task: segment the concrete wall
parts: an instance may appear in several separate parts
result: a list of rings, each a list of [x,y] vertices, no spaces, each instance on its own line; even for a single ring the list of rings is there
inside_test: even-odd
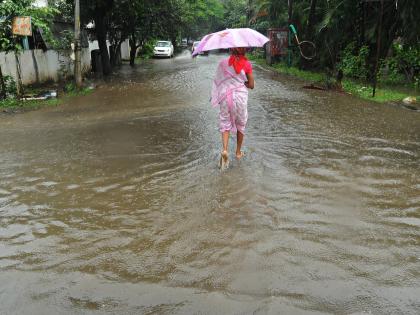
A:
[[[98,41],[96,40],[92,41],[89,41],[89,52],[91,52],[93,50],[99,49]],[[107,39],[106,43],[107,43],[108,52],[109,54],[109,49],[110,43]]]
[[[130,50],[129,41],[128,39],[124,41],[121,46],[121,59],[125,60],[129,60],[130,58]]]
[[[21,69],[21,80],[24,85],[47,82],[45,81],[58,81],[74,74],[74,62],[70,57],[71,51],[65,52],[50,50],[45,51],[36,49],[38,50],[25,50],[17,55]],[[0,52],[0,64],[3,75],[11,75],[17,82],[17,70],[16,55],[13,53],[8,53]],[[90,52],[95,49],[99,49],[97,41],[89,42],[89,48],[82,48],[82,73],[90,72],[91,68],[91,56]],[[127,39],[121,46],[121,55],[122,59],[129,59],[129,43]],[[109,49],[109,42],[107,42]]]
[[[73,75],[74,63],[70,57],[70,53],[64,53],[51,50],[44,51],[42,50],[25,50],[17,55],[21,69],[21,77],[23,85],[38,83],[42,83],[50,80],[57,81],[66,77]],[[3,75],[11,75],[17,82],[17,68],[16,55],[13,53],[8,53],[0,52],[0,64],[2,68]],[[85,73],[90,71],[91,65],[89,48],[82,49],[82,72]]]
[[[129,60],[130,54],[129,40],[127,39],[122,43],[121,48],[121,58],[124,60]],[[93,41],[89,41],[89,51],[96,50],[94,49],[99,49],[98,42],[99,41],[95,40]],[[109,53],[109,49],[110,43],[107,39],[108,54]]]

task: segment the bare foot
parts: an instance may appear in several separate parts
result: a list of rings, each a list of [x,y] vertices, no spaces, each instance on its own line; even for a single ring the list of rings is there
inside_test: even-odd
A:
[[[225,149],[223,152],[222,150],[220,161],[220,168],[223,169],[227,167],[229,163],[228,157],[228,153]]]
[[[240,152],[236,152],[236,157],[239,161],[243,156],[244,158],[244,154],[245,155],[243,151],[238,151]]]

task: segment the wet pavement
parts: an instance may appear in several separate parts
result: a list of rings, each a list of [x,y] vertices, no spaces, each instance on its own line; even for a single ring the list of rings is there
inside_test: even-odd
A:
[[[301,89],[302,82],[255,67],[256,89],[250,92],[249,121],[244,147],[247,156],[239,163],[235,161],[222,174],[217,167],[221,139],[217,129],[217,112],[209,104],[210,85],[220,56],[200,57],[193,60],[185,53],[173,59],[153,60],[136,69],[125,66],[112,79],[87,96],[75,98],[63,106],[0,118],[0,314],[376,314],[419,314],[420,307],[420,113],[392,106],[365,102],[342,94]],[[230,155],[234,153],[232,137]]]

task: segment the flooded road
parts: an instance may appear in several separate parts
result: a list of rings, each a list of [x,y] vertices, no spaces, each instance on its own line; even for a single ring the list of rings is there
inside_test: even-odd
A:
[[[221,137],[217,130],[217,112],[209,103],[211,81],[221,56],[213,55],[192,60],[186,52],[174,59],[151,61],[135,70],[125,67],[109,82],[98,88],[93,94],[77,98],[60,107],[0,118],[0,314],[403,314],[419,314],[420,307],[420,114],[392,106],[369,103],[344,95],[301,89],[302,83],[255,67],[256,89],[250,92],[248,129],[244,145],[246,156],[240,163],[234,161],[222,174],[217,168]],[[231,140],[230,154],[234,153]]]

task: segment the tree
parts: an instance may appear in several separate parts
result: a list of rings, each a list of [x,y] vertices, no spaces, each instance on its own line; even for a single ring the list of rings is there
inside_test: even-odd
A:
[[[94,20],[95,31],[98,44],[100,51],[102,64],[103,74],[107,75],[111,73],[111,67],[107,44],[107,38],[109,27],[109,23],[110,15],[113,9],[114,0],[87,0],[84,7],[86,16],[86,21]],[[83,5],[82,8],[83,11]]]
[[[53,44],[54,40],[50,28],[54,15],[59,12],[53,8],[39,8],[32,5],[34,1],[30,0],[3,0],[0,4],[0,50],[7,53],[10,52],[19,53],[22,49],[22,37],[13,35],[12,32],[12,23],[14,18],[20,16],[30,16],[33,29],[41,29],[44,39]],[[1,89],[0,94],[0,98],[4,99],[6,95],[6,89],[1,69],[0,67],[0,85]],[[16,57],[18,64],[19,66],[18,58]],[[20,82],[18,82],[18,87],[20,86]]]
[[[200,38],[205,34],[219,30],[223,28],[224,7],[221,1],[217,0],[182,0],[182,22],[183,26],[182,31],[183,35],[189,38]]]
[[[344,51],[347,57],[367,56],[366,62],[358,61],[359,64],[365,64],[365,71],[368,75],[369,80],[373,78],[375,59],[377,54],[377,47],[379,47],[378,55],[380,60],[387,58],[393,51],[396,41],[400,42],[406,54],[399,54],[399,56],[414,55],[420,41],[420,33],[418,29],[418,22],[420,18],[420,0],[393,0],[383,1],[383,11],[381,11],[381,0],[375,0],[366,1],[324,0],[257,0],[256,21],[256,26],[266,23],[269,27],[283,27],[292,22],[298,30],[300,39],[314,41],[317,47],[317,57],[309,62],[300,61],[299,65],[308,68],[324,68],[335,69],[342,59]],[[408,73],[407,77],[415,77],[414,73],[418,73],[420,65],[415,66],[415,59],[407,56],[405,63],[410,59],[411,69],[403,70]],[[288,4],[293,4],[293,12],[289,22],[286,15]],[[382,31],[379,35],[379,20],[382,15]]]
[[[247,0],[224,0],[223,3],[224,8],[223,27],[228,28],[232,28],[243,27],[247,26]]]

